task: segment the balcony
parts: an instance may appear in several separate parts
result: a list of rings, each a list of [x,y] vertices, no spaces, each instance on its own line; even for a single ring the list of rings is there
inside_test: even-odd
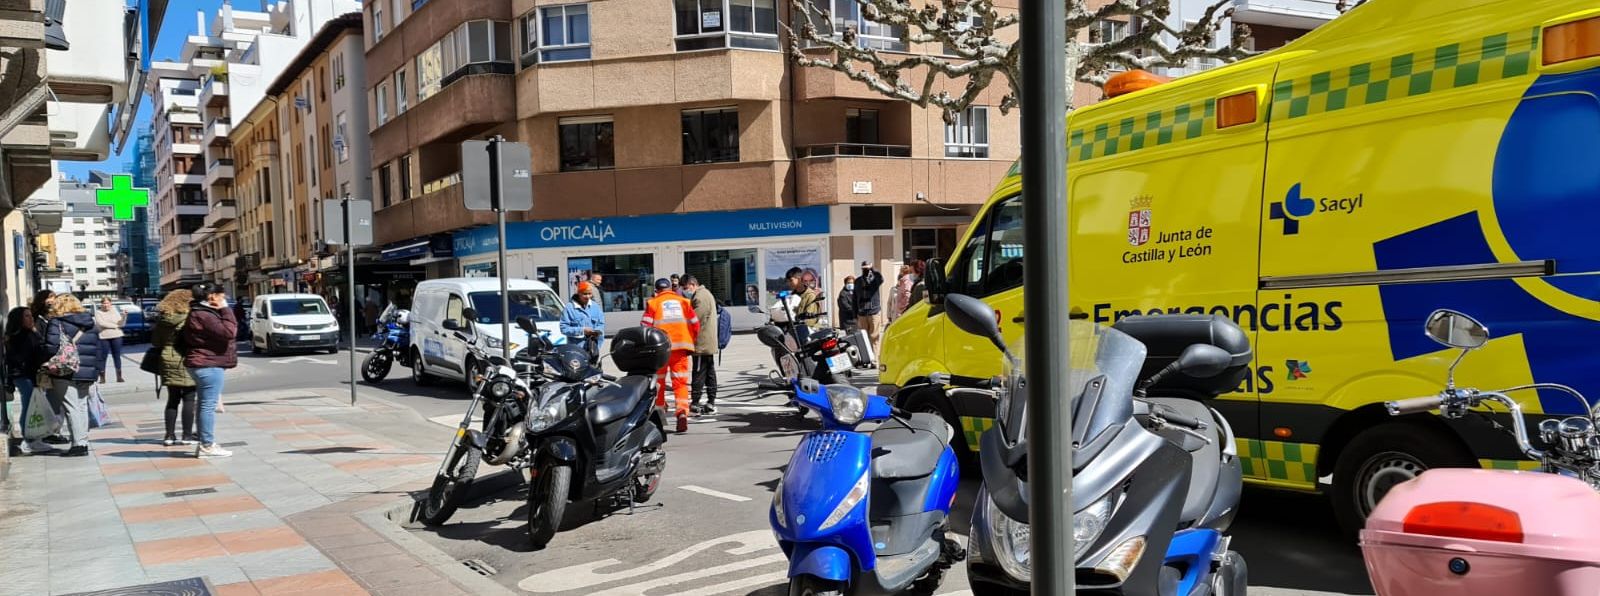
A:
[[[715,101],[768,101],[781,99],[787,86],[785,81],[784,54],[742,50],[712,50],[659,55],[639,59],[582,61],[543,64],[536,68],[523,69],[517,76],[518,118],[524,119],[543,113],[566,112]]]
[[[107,113],[110,107],[103,104],[48,102],[47,113],[51,155],[54,159],[69,161],[103,161],[109,155],[110,141]]]
[[[231,131],[231,123],[227,118],[219,117],[211,120],[203,129],[202,140],[202,145],[216,145],[228,142],[228,137]]]
[[[1233,0],[1233,21],[1241,23],[1272,26],[1304,30],[1310,30],[1338,16],[1337,0]]]
[[[886,145],[851,143],[831,143],[796,147],[796,158],[840,156],[879,157],[890,157],[905,158],[910,157],[911,147],[902,145]]]
[[[796,148],[797,155],[807,156],[795,160],[798,202],[803,205],[862,204],[914,204],[919,192],[936,204],[981,204],[1011,165],[1002,160],[877,157],[847,152],[886,146],[822,145]],[[900,148],[889,146],[885,150],[900,153]]]
[[[234,176],[234,170],[233,159],[229,158],[220,158],[213,161],[209,164],[205,173],[204,182],[208,187],[219,182],[231,182]]]
[[[375,244],[381,245],[436,233],[447,232],[466,227],[494,223],[493,213],[485,211],[469,211],[464,208],[462,192],[460,184],[449,184],[417,197],[379,210],[374,214],[373,229]]]
[[[534,174],[533,179],[535,197],[545,197],[535,201],[534,211],[520,215],[525,220],[626,216],[659,213],[729,210],[780,207],[789,193],[786,183],[791,165],[785,161],[767,161],[680,165],[660,167]]]
[[[175,206],[173,210],[177,216],[204,216],[209,214],[210,208],[206,203],[202,202],[197,204],[191,203],[180,203]]]
[[[204,221],[205,228],[217,228],[226,223],[234,221],[237,217],[237,209],[236,202],[232,199],[225,199],[212,202],[206,215]]]
[[[208,107],[224,107],[228,104],[229,90],[226,74],[218,76],[209,76],[202,84],[200,91],[200,103]]]
[[[453,142],[469,138],[514,120],[516,113],[516,100],[512,75],[484,74],[463,77],[442,88],[438,94],[410,107],[407,111],[396,116],[372,132],[373,163],[383,163],[397,158],[414,147],[441,142]]]
[[[66,2],[60,25],[71,46],[66,50],[48,50],[46,62],[50,89],[58,101],[98,104],[120,103],[126,98],[129,86],[130,56],[136,49],[128,46],[129,11],[122,9],[122,2],[111,8],[110,3],[90,2]]]

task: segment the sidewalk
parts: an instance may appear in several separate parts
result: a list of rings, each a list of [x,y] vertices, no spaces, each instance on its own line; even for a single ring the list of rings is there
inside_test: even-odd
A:
[[[410,410],[373,399],[351,408],[339,388],[324,392],[272,391],[228,395],[227,412],[218,415],[217,440],[235,453],[232,458],[195,460],[192,447],[161,447],[162,411],[156,402],[112,406],[118,425],[92,431],[90,458],[24,457],[12,459],[11,478],[0,485],[0,584],[8,594],[67,594],[182,580],[208,581],[215,595],[273,594],[464,594],[477,589],[443,567],[447,562],[418,560],[392,541],[381,513],[409,504],[408,491],[424,488],[432,477],[451,429],[427,421]]]

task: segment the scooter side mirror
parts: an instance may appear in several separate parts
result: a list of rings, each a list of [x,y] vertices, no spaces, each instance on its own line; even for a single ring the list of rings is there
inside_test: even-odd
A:
[[[1177,361],[1177,367],[1180,372],[1190,377],[1200,379],[1213,377],[1226,371],[1232,363],[1232,356],[1225,350],[1210,344],[1193,344],[1184,350]]]
[[[1486,326],[1468,315],[1448,309],[1441,309],[1433,312],[1426,321],[1425,326],[1427,335],[1436,342],[1449,347],[1467,350],[1477,349],[1486,344],[1489,338],[1489,331]]]
[[[1009,352],[1000,331],[996,313],[990,306],[978,299],[961,294],[951,294],[945,297],[947,315],[955,326],[969,334],[988,339],[1003,352]]]
[[[473,307],[467,307],[462,310],[462,318],[470,322],[478,320],[478,312]]]
[[[524,315],[516,317],[516,322],[519,328],[530,334],[537,334],[537,329],[536,325],[529,316]]]

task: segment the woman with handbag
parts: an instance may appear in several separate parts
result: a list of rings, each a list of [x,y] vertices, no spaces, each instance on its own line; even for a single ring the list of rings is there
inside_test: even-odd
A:
[[[125,382],[122,372],[122,368],[124,333],[123,329],[127,321],[127,313],[114,305],[109,297],[101,297],[98,307],[92,314],[98,330],[100,341],[99,345],[100,355],[99,366],[100,372],[99,383],[106,383],[107,361],[111,362],[115,367],[117,383]]]
[[[89,314],[75,295],[65,294],[56,297],[44,334],[46,354],[51,354],[41,367],[42,377],[50,382],[46,395],[57,414],[65,417],[72,446],[63,455],[67,457],[79,457],[88,455],[89,409],[88,400],[93,386],[99,375],[99,336],[93,316]]]
[[[199,443],[195,428],[197,402],[195,381],[184,364],[184,356],[178,344],[181,333],[187,323],[193,298],[189,289],[179,289],[168,293],[156,307],[155,325],[151,338],[151,346],[141,362],[141,369],[158,376],[161,385],[167,389],[168,394],[165,412],[165,433],[163,441],[164,446],[193,445]],[[177,426],[181,410],[182,435],[177,434]]]
[[[20,396],[21,412],[20,428],[22,436],[26,437],[26,422],[40,366],[46,357],[43,338],[36,326],[32,311],[27,307],[15,307],[7,314],[5,332],[5,363],[7,375]],[[20,447],[24,453],[39,454],[55,451],[54,447],[41,440],[25,440]]]

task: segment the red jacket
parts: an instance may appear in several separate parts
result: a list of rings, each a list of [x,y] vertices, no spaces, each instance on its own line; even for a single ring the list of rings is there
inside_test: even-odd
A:
[[[181,343],[184,348],[184,365],[188,368],[233,368],[237,366],[237,322],[231,309],[216,309],[200,301],[191,304],[191,312],[181,334]]]

